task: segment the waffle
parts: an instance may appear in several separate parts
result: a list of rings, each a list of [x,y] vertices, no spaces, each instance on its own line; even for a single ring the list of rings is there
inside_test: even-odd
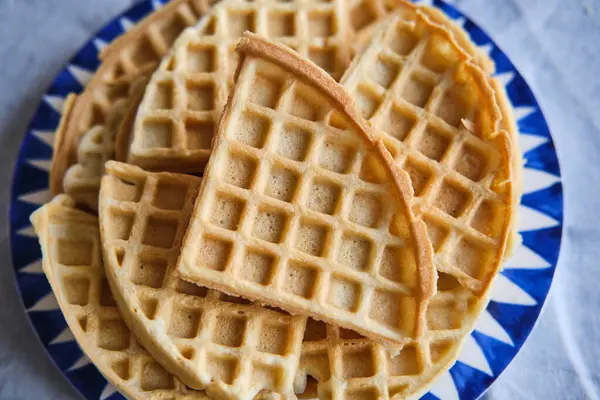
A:
[[[393,356],[382,345],[361,336],[355,332],[310,319],[307,324],[302,347],[302,355],[296,379],[296,392],[300,393],[299,398],[348,400],[353,399],[393,399],[418,398],[426,392],[437,376],[444,372],[453,365],[463,339],[471,330],[474,322],[486,303],[479,300],[469,291],[461,287],[455,279],[442,273],[440,278],[441,286],[428,307],[427,316],[427,330],[421,338],[406,343],[398,354]]]
[[[511,105],[503,85],[491,75],[495,72],[495,66],[493,60],[475,44],[471,41],[467,32],[451,20],[440,10],[434,7],[418,6],[406,0],[365,0],[360,7],[379,10],[378,16],[383,17],[380,13],[382,8],[388,10],[387,18],[399,17],[406,21],[415,21],[418,13],[425,15],[434,23],[441,26],[450,32],[457,43],[471,58],[471,62],[485,71],[492,86],[496,101],[500,109],[501,119],[499,129],[507,132],[511,137],[512,160],[512,201],[513,213],[512,224],[506,248],[505,259],[509,257],[515,245],[519,243],[521,239],[516,226],[516,210],[520,201],[522,181],[522,167],[523,159],[519,150],[518,131],[514,118]],[[360,53],[368,45],[373,36],[373,29],[384,20],[381,18],[355,32],[354,49]]]
[[[424,393],[437,376],[452,366],[464,339],[471,331],[477,318],[488,303],[487,291],[478,292],[461,277],[438,271],[437,292],[427,307],[427,328],[420,339],[406,345],[398,356],[390,356],[382,346],[362,338],[353,332],[309,320],[306,328],[301,361],[297,379],[297,392],[305,391],[302,398],[417,398]],[[385,125],[385,115],[393,106],[405,111],[405,115],[425,115],[434,126],[438,126],[434,117],[428,115],[435,105],[435,98],[427,101],[424,110],[407,104],[394,93],[402,93],[407,83],[400,80],[420,71],[419,62],[424,63],[421,53],[428,42],[421,37],[441,32],[456,51],[460,48],[470,55],[471,61],[489,73],[494,64],[484,58],[463,32],[444,16],[429,8],[418,8],[400,1],[395,14],[374,38],[370,48],[355,61],[341,82],[352,91],[364,111],[368,110],[361,95],[365,93],[374,93],[375,109],[370,121],[379,132],[404,126],[401,119]],[[416,149],[423,132],[414,118],[402,141],[391,137],[391,132],[379,133],[403,167],[415,163],[446,172],[444,165],[453,159],[448,153],[440,159],[440,166],[420,156]],[[509,184],[502,173],[511,166],[510,149],[503,151],[503,145],[510,144],[505,133],[494,134],[494,129],[480,134],[495,147],[502,162],[495,178],[480,179],[496,189]],[[516,131],[510,109],[503,93],[494,81],[478,74],[477,80],[491,80],[495,97],[500,106],[500,128],[505,129],[513,135]],[[435,181],[430,178],[421,182],[413,172],[411,178],[416,194],[415,209],[426,222],[431,212],[419,212],[424,208],[418,197],[435,197],[427,192]],[[513,206],[518,197],[512,180],[512,195],[510,186],[500,190],[501,208]],[[397,58],[389,47],[398,49],[402,43],[409,43]],[[447,253],[451,247],[437,247],[437,258]],[[502,221],[505,236],[510,222]],[[403,74],[393,74],[394,66]],[[448,223],[448,227],[456,229],[456,223]],[[378,100],[389,96],[395,101]],[[488,173],[494,174],[492,167],[488,165]],[[511,218],[505,214],[497,219]],[[454,34],[455,43],[447,32]],[[404,145],[416,147],[404,150]],[[436,235],[430,235],[436,245]],[[399,38],[391,36],[398,31]],[[383,39],[391,39],[387,44]],[[397,154],[404,151],[403,157]]]
[[[353,51],[359,51],[363,45],[367,42],[372,34],[373,27],[389,16],[389,13],[405,4],[404,0],[347,0],[349,11],[349,18],[350,28],[354,36],[352,44]],[[411,2],[405,2],[411,6]]]
[[[412,195],[408,175],[392,166],[393,161],[381,143],[374,142],[364,121],[353,109],[352,101],[339,85],[321,69],[288,48],[247,32],[237,48],[244,60],[238,71],[236,83],[215,137],[214,152],[207,169],[177,268],[185,280],[270,304],[294,313],[300,313],[362,332],[395,347],[420,334],[424,323],[424,311],[434,289],[435,273],[431,258],[432,251],[423,223],[414,220],[409,206]]]
[[[195,24],[199,17],[209,9],[212,0],[173,0],[146,18],[129,31],[105,48],[100,55],[102,63],[87,85],[83,93],[77,96],[71,94],[67,99],[56,135],[56,142],[50,177],[50,187],[53,194],[63,193],[63,177],[70,166],[77,163],[77,151],[81,137],[95,126],[105,126],[111,110],[118,100],[126,98],[131,84],[138,77],[154,69],[180,33],[185,27]]]
[[[256,304],[181,281],[175,267],[201,178],[169,173],[150,173],[130,165],[111,161],[106,164],[106,174],[102,179],[99,213],[107,276],[117,302],[128,324],[152,355],[190,387],[203,388],[214,398],[251,399],[261,390],[270,390],[280,394],[285,398],[294,398],[293,382],[299,359],[305,319],[265,308]],[[220,253],[216,252],[210,256],[218,257]]]
[[[401,167],[409,173],[415,194],[413,209],[416,215],[426,223],[435,252],[435,263],[438,270],[455,276],[463,286],[479,296],[483,296],[499,269],[504,255],[513,217],[512,152],[510,135],[499,128],[502,117],[489,79],[481,68],[476,66],[448,29],[432,21],[425,13],[418,11],[414,20],[405,20],[398,15],[376,34],[368,48],[356,59],[343,78],[343,85],[354,97],[363,114],[369,121]]]
[[[108,113],[106,125],[95,125],[83,134],[77,150],[77,163],[71,166],[66,172],[63,181],[64,191],[78,203],[93,210],[97,210],[100,181],[106,161],[114,158],[115,148],[115,134],[122,119],[129,106],[127,99],[119,99],[112,106]]]
[[[442,26],[450,31],[459,45],[472,57],[472,61],[489,74],[493,74],[495,67],[493,61],[471,41],[467,33],[446,16],[443,11],[436,8],[416,5],[408,0],[350,0],[351,15],[357,15],[352,19],[354,32],[353,51],[360,54],[371,41],[376,27],[381,25],[386,19],[390,20],[395,17],[399,17],[407,21],[414,21],[418,13],[426,15],[433,23]]]
[[[115,160],[121,162],[126,162],[131,141],[131,137],[136,116],[139,105],[144,95],[150,77],[146,77],[145,79],[138,79],[130,90],[130,94],[128,100],[128,105],[117,131],[115,139]]]
[[[39,239],[43,255],[43,269],[50,283],[68,325],[81,348],[106,378],[111,383],[130,399],[164,400],[168,399],[209,400],[205,392],[189,390],[176,378],[160,366],[137,342],[125,324],[113,298],[105,277],[102,263],[98,219],[74,208],[75,200],[62,194],[30,216]]]
[[[248,30],[268,36],[310,58],[336,78],[340,78],[349,63],[349,30],[347,26],[347,4],[345,0],[334,0],[327,2],[311,0],[295,0],[287,2],[272,0],[245,1],[227,0],[215,6],[210,14],[203,18],[197,26],[186,30],[176,42],[170,54],[163,61],[153,76],[138,110],[127,162],[152,170],[163,170],[175,172],[202,173],[210,155],[211,145],[217,123],[227,100],[237,62],[237,56],[234,49],[243,31]]]
[[[74,201],[65,196],[60,196],[32,216],[32,221],[39,237],[44,256],[43,265],[67,321],[82,348],[109,381],[130,399],[209,399],[203,392],[189,390],[164,370],[130,335],[116,306],[102,268],[97,218],[74,209]],[[434,298],[428,312],[429,326],[434,328],[429,339],[408,346],[396,357],[390,357],[381,347],[353,332],[310,320],[304,334],[300,364],[295,387],[301,398],[333,398],[333,394],[342,399],[345,394],[352,395],[372,390],[406,397],[416,392],[420,393],[436,372],[443,371],[452,359],[448,352],[442,352],[461,326],[467,324],[469,315],[477,315],[469,310],[471,298],[448,276],[441,278],[441,289]],[[431,360],[431,367],[415,367],[414,359],[417,355],[424,360]],[[352,370],[358,357],[369,367],[365,369]],[[309,375],[320,380],[318,387],[310,384]],[[59,260],[63,257],[76,256],[80,261]],[[103,336],[102,333],[121,332],[117,335]],[[422,355],[424,351],[434,357]],[[52,258],[55,253],[59,259]],[[418,354],[413,349],[420,349]]]

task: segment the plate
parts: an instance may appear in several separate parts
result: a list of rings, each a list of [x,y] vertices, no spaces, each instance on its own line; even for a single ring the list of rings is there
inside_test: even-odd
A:
[[[514,358],[533,329],[549,291],[558,259],[561,241],[563,214],[563,193],[558,160],[549,129],[539,106],[527,84],[508,58],[485,32],[455,8],[440,0],[418,1],[439,8],[467,31],[474,42],[490,55],[496,64],[497,77],[505,86],[518,122],[520,149],[525,159],[523,182],[524,193],[519,208],[518,228],[523,238],[522,244],[515,249],[513,257],[506,262],[491,291],[491,301],[478,320],[474,331],[466,340],[457,363],[437,380],[424,399],[476,399],[484,393]],[[24,137],[13,176],[10,213],[12,257],[17,283],[27,315],[46,350],[63,374],[86,399],[123,399],[122,395],[111,386],[79,348],[66,324],[42,270],[40,248],[29,219],[31,213],[51,198],[48,186],[49,170],[53,149],[54,131],[57,127],[66,95],[71,92],[80,92],[99,64],[97,54],[103,47],[149,13],[162,6],[163,0],[144,0],[109,23],[84,46],[61,72],[43,97]]]

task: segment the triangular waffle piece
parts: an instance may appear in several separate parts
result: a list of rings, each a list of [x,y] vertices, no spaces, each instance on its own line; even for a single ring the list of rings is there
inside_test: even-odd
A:
[[[394,167],[392,159],[383,146],[373,141],[366,123],[354,110],[351,99],[335,81],[315,65],[287,48],[247,32],[237,48],[243,60],[215,140],[214,148],[177,267],[184,279],[273,305],[294,313],[301,313],[359,331],[378,340],[398,345],[420,335],[423,327],[425,308],[435,286],[435,273],[431,260],[432,251],[423,223],[414,220],[409,206],[412,194],[408,176]]]
[[[390,19],[399,18],[409,24],[415,23],[418,14],[425,16],[433,23],[442,27],[450,33],[455,41],[470,58],[472,63],[478,66],[487,74],[500,110],[500,116],[499,129],[507,132],[511,140],[512,162],[512,225],[509,229],[510,234],[506,248],[505,260],[511,255],[513,247],[521,241],[516,224],[517,218],[516,214],[522,191],[522,171],[523,159],[519,149],[518,130],[511,105],[503,84],[497,79],[492,76],[495,70],[494,61],[480,48],[472,42],[467,32],[449,18],[440,10],[434,7],[418,6],[406,0],[359,0],[357,5],[351,6],[351,10],[355,10],[359,7],[378,10],[381,17],[373,23],[365,26],[356,31],[353,48],[360,53],[372,40],[375,27],[383,23],[383,17]],[[380,14],[382,8],[388,10],[387,14]]]
[[[201,173],[210,155],[211,145],[217,123],[227,100],[237,62],[235,47],[244,31],[258,32],[290,47],[314,61],[336,78],[340,78],[349,63],[350,45],[347,17],[347,4],[345,0],[333,0],[325,2],[313,0],[295,0],[284,2],[273,0],[244,1],[226,0],[219,4],[195,27],[187,29],[175,43],[171,52],[162,62],[152,78],[138,111],[127,161],[147,169],[180,172]]]
[[[508,133],[499,129],[502,118],[489,77],[477,66],[445,27],[435,23],[423,12],[418,10],[413,21],[397,16],[376,33],[370,45],[354,62],[343,78],[343,84],[356,100],[357,105],[393,155],[397,164],[409,173],[415,193],[413,210],[427,225],[430,238],[436,252],[435,261],[438,270],[453,275],[467,288],[480,296],[486,292],[503,259],[514,216],[512,142]]]
[[[38,236],[43,255],[42,266],[69,327],[81,348],[110,383],[131,399],[161,400],[165,399],[210,400],[204,391],[193,391],[185,387],[179,380],[169,373],[139,345],[127,327],[116,305],[105,277],[102,259],[98,219],[74,208],[76,202],[63,194],[35,212],[30,218]]]
[[[102,179],[99,214],[107,276],[117,301],[129,326],[135,331],[141,342],[164,366],[192,388],[205,388],[213,398],[252,399],[259,391],[266,390],[278,393],[284,398],[293,398],[293,381],[299,360],[301,343],[306,319],[268,309],[256,304],[182,281],[175,270],[175,266],[200,183],[200,178],[186,175],[167,173],[150,173],[130,165],[111,161],[106,164],[106,174]]]
[[[86,86],[84,92],[79,95],[70,95],[66,103],[56,135],[50,178],[50,187],[53,194],[63,193],[63,179],[68,168],[77,163],[77,156],[80,138],[96,126],[106,129],[107,120],[117,101],[127,98],[130,86],[134,80],[153,70],[181,32],[187,27],[196,23],[200,16],[206,13],[212,3],[212,0],[172,0],[137,24],[134,28],[124,34],[102,50],[100,57],[102,63]],[[90,205],[89,183],[81,187],[87,195],[79,197],[80,190],[71,191],[79,203]],[[94,174],[97,178],[101,178],[101,173]],[[97,188],[95,194],[92,198],[97,198]],[[115,132],[111,136],[113,141]]]

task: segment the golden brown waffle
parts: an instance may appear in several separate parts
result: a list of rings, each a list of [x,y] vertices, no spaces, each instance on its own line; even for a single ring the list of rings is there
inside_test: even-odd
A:
[[[363,36],[368,37],[371,35],[372,28],[379,23],[382,19],[387,17],[392,10],[400,6],[403,0],[347,0],[349,11],[349,20],[352,32],[362,43]],[[357,44],[353,42],[352,46],[356,49]]]
[[[130,335],[112,296],[101,262],[98,219],[74,209],[74,201],[65,196],[61,196],[38,211],[32,218],[44,255],[43,265],[64,314],[79,344],[109,381],[131,399],[208,399],[204,393],[187,389],[160,366]],[[422,391],[435,375],[445,369],[452,358],[447,345],[462,325],[468,324],[468,317],[478,314],[469,309],[469,294],[463,295],[455,280],[446,276],[441,281],[440,291],[433,300],[428,313],[429,339],[407,345],[398,357],[389,357],[381,347],[351,331],[328,326],[310,319],[304,336],[300,366],[296,387],[299,393],[310,394],[304,389],[307,375],[320,379],[318,399],[332,398],[333,392],[342,399],[361,393],[365,395],[377,390],[404,397]],[[200,289],[189,285],[190,290]],[[431,364],[425,364],[426,360],[431,360]]]
[[[99,212],[107,276],[126,321],[152,355],[190,387],[205,388],[213,398],[252,399],[261,390],[275,391],[285,398],[294,398],[293,382],[299,359],[305,319],[276,311],[182,281],[175,270],[175,266],[200,183],[200,178],[170,173],[150,173],[130,165],[111,161],[106,164],[106,174],[102,180]]]
[[[397,357],[390,357],[381,346],[357,337],[351,332],[309,320],[306,330],[301,363],[298,377],[299,389],[313,377],[318,380],[318,384],[306,385],[313,390],[312,398],[392,398],[415,398],[425,392],[436,376],[448,369],[454,362],[464,339],[471,331],[476,319],[487,304],[487,292],[479,297],[452,275],[440,272],[437,283],[437,293],[428,306],[427,315],[427,327],[421,339],[407,345]],[[441,29],[451,31],[459,46],[472,57],[472,61],[487,71],[493,66],[452,22],[436,11],[428,8],[418,8],[400,1],[395,18],[403,21],[406,29],[401,37],[413,43],[413,49],[423,45],[414,36],[413,29],[417,23],[417,15],[431,17],[425,32],[417,31],[428,35]],[[364,81],[368,83],[367,88],[375,88],[375,94],[387,93],[382,89],[393,90],[399,79],[391,73],[387,79],[381,79],[386,63],[393,67],[397,57],[387,58],[388,52],[371,54],[367,52],[353,64],[343,82],[351,81],[352,74],[361,77],[354,91]],[[500,127],[509,131],[513,138],[516,131],[510,109],[505,100],[505,95],[493,82],[495,99],[500,103],[501,117]],[[396,26],[389,25],[386,32],[402,26],[402,22],[396,21]],[[504,193],[503,204],[510,202],[510,193]],[[384,102],[379,107],[381,113],[389,110]],[[380,42],[384,33],[380,32],[373,40]],[[504,167],[510,164],[510,157],[503,159]],[[415,62],[409,55],[403,62]],[[375,120],[375,127],[381,129],[381,125]],[[397,63],[398,70],[404,67],[402,63]],[[518,197],[513,187],[513,200]],[[413,159],[409,151],[408,160]],[[405,105],[404,110],[413,108]],[[374,60],[383,60],[379,64]],[[403,43],[395,40],[394,44]]]
[[[131,84],[137,77],[155,67],[183,29],[196,23],[200,16],[205,13],[213,0],[173,0],[150,15],[121,37],[105,48],[101,55],[102,63],[82,93],[77,96],[71,95],[66,103],[56,137],[55,151],[53,155],[50,183],[52,193],[57,194],[63,191],[63,178],[68,168],[77,161],[77,150],[80,138],[93,127],[105,125],[110,111],[118,100],[126,98]]]
[[[302,347],[302,356],[296,381],[298,393],[303,393],[300,398],[337,399],[343,400],[358,399],[395,399],[416,398],[425,393],[438,375],[446,371],[453,364],[463,338],[471,330],[475,319],[485,304],[459,285],[457,281],[451,277],[442,274],[442,284],[428,307],[427,316],[427,328],[423,336],[406,344],[398,355],[392,356],[383,346],[361,336],[354,332],[310,319],[307,324]],[[312,391],[312,395],[306,396]]]
[[[127,161],[147,169],[180,172],[201,173],[210,155],[211,145],[217,123],[227,100],[237,62],[237,56],[234,50],[244,29],[268,36],[296,50],[301,54],[311,59],[335,77],[340,78],[349,63],[350,32],[347,26],[347,4],[345,0],[335,0],[324,2],[313,0],[295,0],[287,2],[272,0],[243,1],[228,0],[219,4],[195,27],[186,30],[176,42],[169,56],[165,58],[153,76],[138,110],[131,144]]]
[[[115,148],[114,140],[116,131],[128,107],[128,100],[119,98],[108,113],[106,124],[93,126],[82,137],[77,150],[77,163],[71,166],[66,172],[63,182],[64,192],[77,201],[93,210],[97,210],[100,181],[106,161],[114,158]]]
[[[455,276],[464,286],[478,295],[484,294],[495,276],[503,259],[513,215],[512,160],[511,138],[507,132],[499,130],[501,115],[489,79],[481,69],[471,62],[471,57],[462,49],[449,30],[434,22],[424,13],[418,11],[415,20],[406,20],[397,16],[383,29],[377,32],[370,45],[354,62],[343,78],[343,84],[355,98],[358,106],[393,155],[397,163],[409,173],[415,192],[414,211],[426,224],[436,253],[435,262],[438,270]]]
[[[288,48],[247,32],[237,48],[244,61],[238,70],[236,83],[222,119],[182,252],[178,269],[185,280],[277,306],[293,313],[302,313],[362,332],[366,335],[398,345],[420,335],[424,324],[424,313],[435,286],[435,273],[431,260],[431,248],[422,222],[414,220],[410,207],[412,193],[408,176],[394,166],[391,157],[382,144],[373,141],[367,124],[354,110],[351,100],[341,87],[321,69]]]
[[[98,198],[101,178],[104,172],[104,165],[106,161],[114,159],[118,154],[118,150],[123,148],[123,144],[117,142],[119,138],[118,133],[130,127],[128,112],[139,104],[139,98],[145,89],[151,71],[141,71],[139,76],[131,83],[130,92],[127,98],[116,100],[108,114],[104,125],[96,125],[84,134],[80,141],[77,151],[77,163],[71,166],[66,172],[63,182],[64,192],[77,201],[78,206],[84,206],[96,212],[98,208]]]
[[[193,391],[185,387],[179,380],[169,373],[139,345],[125,324],[113,298],[104,274],[102,261],[98,219],[74,208],[76,201],[62,194],[35,212],[30,218],[39,239],[43,255],[43,269],[50,283],[67,323],[79,345],[100,371],[111,383],[130,399],[166,400],[170,399],[209,400],[204,391]]]
[[[471,41],[466,31],[457,25],[440,10],[436,8],[416,5],[408,0],[351,0],[351,15],[357,16],[352,19],[355,35],[352,48],[359,54],[370,43],[374,33],[374,29],[386,19],[390,20],[395,17],[399,17],[407,21],[414,21],[418,13],[424,14],[433,22],[450,31],[462,49],[470,55],[475,63],[487,73],[492,74],[495,68],[493,61]]]
[[[512,158],[513,214],[511,232],[506,251],[507,257],[515,244],[521,240],[516,226],[516,211],[522,192],[522,167],[523,159],[519,149],[518,132],[511,105],[503,85],[492,76],[495,71],[494,61],[470,39],[468,33],[449,18],[441,10],[432,7],[418,6],[406,0],[367,0],[376,2],[383,1],[390,12],[386,17],[391,18],[398,16],[407,21],[415,21],[418,13],[426,15],[433,23],[440,25],[451,33],[458,44],[471,58],[471,62],[475,64],[488,74],[488,80],[492,86],[496,101],[500,109],[500,118],[499,129],[507,132],[511,138]],[[362,44],[355,46],[361,49],[369,43],[373,35],[373,29],[377,23],[368,26],[357,32],[356,43]]]
[[[121,135],[117,137],[116,148],[116,160],[125,161],[129,150],[129,143],[135,117],[144,90],[125,98],[124,93],[132,90],[133,82],[144,79],[153,71],[160,56],[164,53],[181,29],[194,22],[194,18],[205,12],[212,0],[174,0],[106,47],[101,53],[101,57],[104,61],[101,67],[81,96],[70,95],[57,133],[59,145],[54,156],[51,183],[53,193],[65,192],[76,199],[77,203],[93,210],[97,210],[97,200],[103,162],[115,158],[112,146],[100,145],[100,136],[104,143],[112,143],[115,139],[115,131],[120,122],[118,118],[122,112],[117,104],[126,99],[136,99],[128,105],[128,122],[121,130]],[[363,39],[362,30],[372,25],[374,15],[380,17],[385,10],[390,8],[385,0],[373,0],[369,2],[355,1],[350,3],[350,10],[354,16],[352,28]],[[365,15],[367,19],[357,19],[356,15]],[[99,143],[90,145],[90,138],[94,139]],[[343,69],[335,73],[339,76]],[[115,111],[120,114],[115,119]],[[73,141],[74,146],[67,145]]]
[[[521,238],[516,227],[516,211],[519,203],[522,190],[522,169],[523,159],[519,150],[518,131],[512,110],[512,106],[505,92],[504,86],[496,79],[492,77],[495,67],[493,60],[475,44],[471,41],[467,32],[446,16],[441,10],[432,7],[418,6],[406,0],[367,0],[360,2],[362,7],[378,10],[384,9],[388,10],[388,14],[383,16],[390,18],[399,17],[406,21],[415,21],[418,13],[424,14],[434,23],[440,25],[451,33],[458,44],[471,58],[471,62],[477,65],[488,74],[488,79],[493,88],[496,101],[500,108],[500,118],[499,129],[507,132],[511,138],[512,158],[512,196],[513,218],[505,254],[505,259],[509,257],[516,243],[520,242]],[[372,24],[362,27],[356,34],[353,47],[360,52],[372,40],[373,30],[382,20],[381,18]]]

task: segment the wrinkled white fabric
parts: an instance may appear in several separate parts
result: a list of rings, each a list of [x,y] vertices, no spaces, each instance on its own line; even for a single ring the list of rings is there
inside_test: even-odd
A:
[[[455,0],[455,4],[491,35],[525,77],[536,95],[551,128],[561,163],[565,194],[565,229],[559,265],[549,300],[536,328],[520,353],[485,396],[490,399],[600,399],[600,342],[595,335],[600,329],[600,293],[598,289],[600,250],[600,212],[596,195],[600,193],[600,169],[596,167],[600,154],[600,0]],[[0,206],[4,216],[8,216],[9,186],[17,151],[28,123],[42,94],[71,55],[96,31],[114,16],[131,5],[135,0],[82,1],[78,0],[0,0],[0,161],[0,176],[4,189],[0,193]],[[0,219],[0,399],[75,399],[80,398],[49,360],[27,321],[15,287],[10,257],[7,218]]]

